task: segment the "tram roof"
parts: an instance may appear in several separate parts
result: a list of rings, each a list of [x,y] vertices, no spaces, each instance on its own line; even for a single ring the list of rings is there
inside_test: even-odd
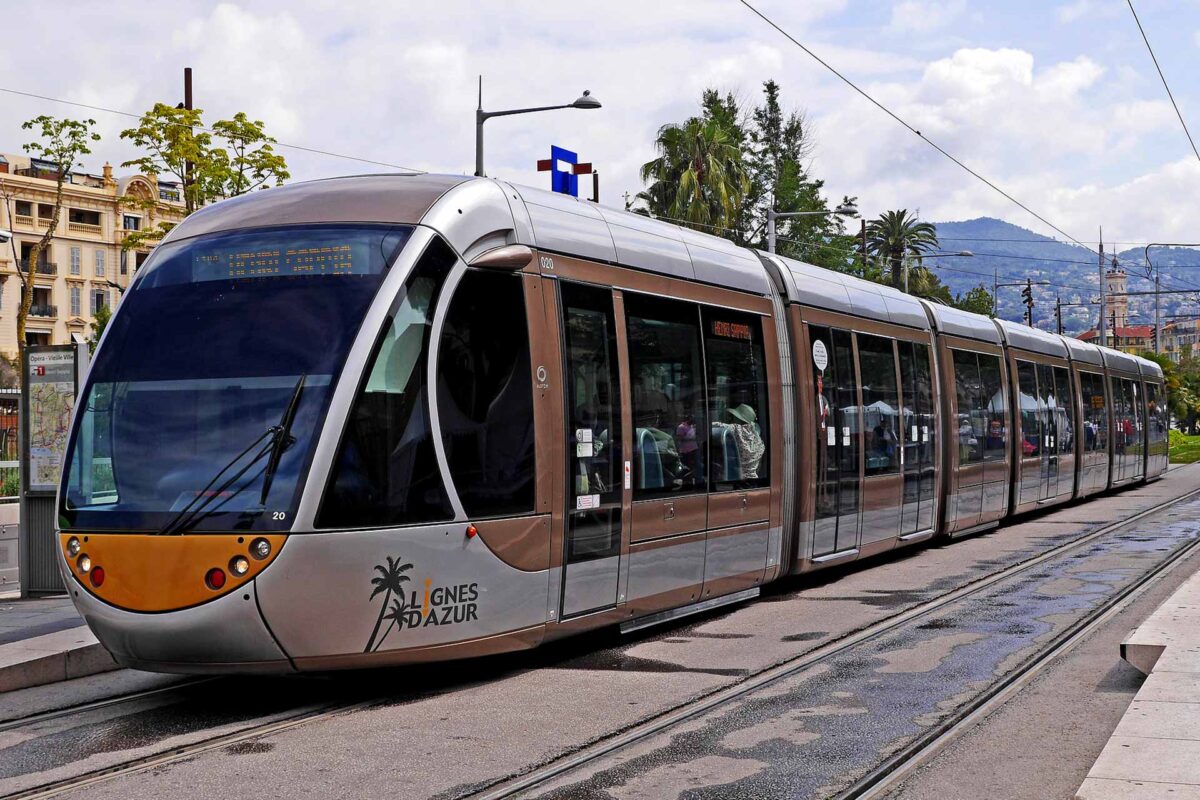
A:
[[[1068,347],[1061,337],[1033,327],[997,318],[992,320],[1010,346],[1032,352],[1064,358],[1068,357]]]
[[[893,288],[789,258],[760,252],[760,256],[775,264],[783,278],[787,301],[806,306],[820,308],[924,330],[930,330],[930,323],[918,299]]]
[[[528,243],[541,249],[622,265],[657,273],[766,295],[771,291],[765,270],[752,251],[739,247],[730,241],[634,213],[609,208],[570,196],[522,186],[509,185],[517,194],[528,212],[534,241]]]
[[[1104,367],[1103,354],[1099,346],[1075,338],[1063,336],[1062,339],[1068,350],[1072,361]]]
[[[933,321],[934,327],[939,333],[973,339],[999,345],[1003,343],[1000,331],[989,317],[969,312],[926,300],[921,301]]]
[[[189,216],[171,231],[171,240],[224,231],[265,226],[343,222],[416,224],[441,195],[470,177],[418,174],[383,174],[343,177],[301,182],[250,193],[206,206]]]
[[[1111,369],[1116,369],[1131,373],[1138,375],[1142,374],[1139,362],[1144,360],[1132,355],[1107,347],[1103,347],[1101,350],[1106,366]]]

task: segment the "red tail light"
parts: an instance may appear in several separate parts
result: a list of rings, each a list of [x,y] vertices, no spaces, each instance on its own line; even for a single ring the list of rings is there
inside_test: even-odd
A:
[[[214,567],[207,572],[205,579],[206,584],[210,589],[217,590],[223,588],[226,582],[226,575],[224,571],[219,568]]]
[[[93,567],[90,573],[90,580],[93,586],[98,588],[103,584],[105,577],[105,572],[103,567],[97,565]]]

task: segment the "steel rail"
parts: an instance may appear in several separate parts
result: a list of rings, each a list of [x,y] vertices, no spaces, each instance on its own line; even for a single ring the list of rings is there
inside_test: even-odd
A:
[[[881,797],[896,788],[898,784],[979,721],[987,717],[1058,658],[1068,652],[1099,627],[1110,620],[1181,563],[1200,550],[1200,538],[1178,546],[1163,560],[1074,623],[1010,672],[960,708],[955,713],[874,768],[836,796],[840,800],[864,800]]]
[[[606,736],[521,774],[511,775],[459,796],[463,800],[500,800],[528,790],[633,744],[658,734],[781,680],[803,672],[859,645],[878,638],[917,618],[925,616],[1093,541],[1200,495],[1200,489],[1195,489],[1162,504],[1109,524],[967,584],[761,671],[748,675],[736,683],[689,700],[648,719]],[[1177,557],[1183,549],[1187,554],[1200,545],[1198,540],[1175,550]],[[1152,569],[1147,575],[1157,574],[1174,556]],[[1129,594],[1123,590],[1117,594],[1122,598]],[[871,787],[863,785],[862,792]]]
[[[16,730],[71,715],[133,702],[157,695],[167,693],[218,680],[218,677],[204,677],[181,681],[165,686],[114,695],[103,699],[85,702],[50,710],[12,718],[0,722],[0,733]]]

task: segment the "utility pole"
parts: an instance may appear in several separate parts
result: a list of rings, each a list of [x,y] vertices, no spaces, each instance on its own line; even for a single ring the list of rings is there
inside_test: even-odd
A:
[[[189,67],[184,67],[184,108],[189,111],[193,110],[192,69]],[[185,162],[184,177],[184,187],[185,199],[192,181],[192,176],[194,165],[190,159]]]
[[[1062,312],[1062,304],[1060,295],[1056,295],[1056,331],[1058,335],[1063,335]]]
[[[1107,343],[1106,320],[1106,283],[1102,227],[1101,225],[1100,230],[1099,255],[1099,265],[1100,297],[1098,326],[1099,344],[1104,347]]]
[[[1027,279],[1025,287],[1022,291],[1022,295],[1027,309],[1026,314],[1026,323],[1032,328],[1034,323],[1033,312],[1034,302],[1032,292],[1032,284],[1031,279]]]

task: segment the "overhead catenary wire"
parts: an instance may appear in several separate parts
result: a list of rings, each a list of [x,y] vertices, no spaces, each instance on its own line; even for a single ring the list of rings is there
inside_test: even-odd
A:
[[[1096,252],[1081,241],[1047,219],[1011,194],[924,135],[916,128],[856,84],[746,0],[739,0],[740,3],[851,88],[902,126],[949,160],[1042,223],[1076,244],[1092,252]]]
[[[392,163],[340,153],[307,146],[275,141],[272,145],[288,149],[395,169],[410,172],[423,174],[427,171]],[[0,92],[18,96],[58,103],[141,120],[143,115],[127,111],[73,101],[0,86]],[[210,133],[219,133],[210,127],[199,125],[194,127]],[[228,134],[220,133],[223,137]]]
[[[1200,161],[1200,152],[1190,132],[1182,115],[1156,56],[1131,0],[1127,0],[1128,6],[1158,73],[1165,90],[1196,158]]]

